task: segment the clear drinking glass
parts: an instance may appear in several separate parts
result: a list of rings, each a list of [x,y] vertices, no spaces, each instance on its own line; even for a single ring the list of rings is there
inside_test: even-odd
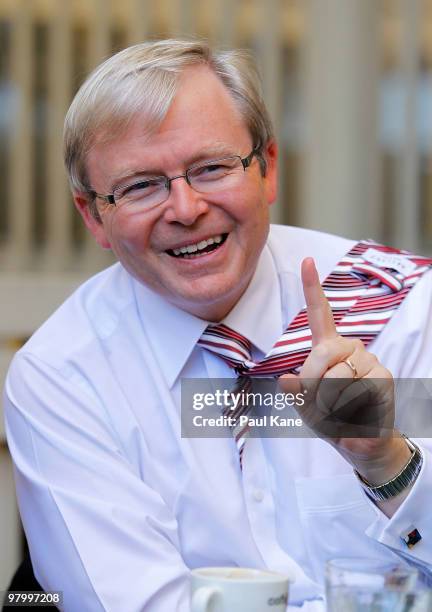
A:
[[[390,562],[386,562],[365,558],[341,558],[328,561],[325,572],[327,608],[328,612],[431,612],[431,593],[422,587],[418,581],[418,571],[412,567]]]

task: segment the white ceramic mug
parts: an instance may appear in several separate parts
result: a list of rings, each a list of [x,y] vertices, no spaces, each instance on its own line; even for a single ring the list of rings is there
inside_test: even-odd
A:
[[[231,567],[198,568],[192,571],[191,590],[191,612],[285,612],[287,607],[289,578],[276,572],[254,569]]]

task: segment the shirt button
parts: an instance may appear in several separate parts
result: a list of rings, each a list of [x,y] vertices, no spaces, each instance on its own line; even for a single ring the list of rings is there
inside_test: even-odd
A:
[[[256,489],[253,493],[253,499],[257,502],[262,502],[264,498],[264,492],[260,489]]]

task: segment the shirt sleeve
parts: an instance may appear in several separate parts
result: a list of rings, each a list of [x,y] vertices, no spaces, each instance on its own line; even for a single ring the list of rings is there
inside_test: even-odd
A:
[[[64,592],[62,609],[69,612],[87,610],[159,612],[163,610],[189,611],[189,572],[181,558],[176,519],[159,494],[145,483],[138,471],[127,459],[102,407],[95,408],[92,396],[52,367],[28,354],[19,353],[15,358],[8,375],[5,390],[5,415],[8,444],[14,464],[18,502],[36,577],[44,589]]]
[[[374,507],[376,518],[366,531],[367,536],[375,539],[418,568],[428,584],[432,584],[432,526],[430,504],[432,497],[432,445],[430,440],[415,440],[422,452],[424,460],[421,471],[408,496],[390,519],[370,500],[370,504]],[[416,531],[421,538],[410,548],[407,543],[408,535]],[[412,543],[419,536],[411,538]]]
[[[369,500],[375,511],[376,519],[367,531],[367,535],[387,546],[421,570],[427,581],[432,580],[432,526],[430,506],[432,498],[432,439],[421,436],[430,435],[432,419],[432,392],[428,391],[430,384],[415,379],[432,379],[432,271],[428,271],[416,284],[384,330],[371,346],[371,350],[392,373],[397,380],[396,394],[399,428],[418,444],[422,451],[424,460],[421,471],[411,491],[391,519],[387,517]],[[416,529],[422,538],[409,549],[403,538]]]

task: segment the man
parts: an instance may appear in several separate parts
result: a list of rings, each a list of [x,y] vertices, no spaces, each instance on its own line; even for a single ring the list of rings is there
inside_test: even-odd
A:
[[[286,390],[307,380],[334,377],[353,383],[353,379],[430,376],[432,274],[424,273],[371,346],[376,357],[357,340],[338,335],[314,267],[323,281],[355,243],[351,241],[296,228],[269,227],[269,206],[275,201],[277,149],[251,61],[241,52],[212,53],[205,43],[173,40],[132,46],[109,59],[90,76],[75,97],[65,121],[65,157],[76,205],[87,227],[102,248],[111,248],[120,262],[89,280],[41,327],[15,358],[6,383],[6,417],[8,438],[15,465],[18,497],[36,576],[45,589],[64,591],[64,610],[178,611],[189,610],[189,570],[196,567],[222,565],[270,568],[297,576],[289,601],[294,605],[321,598],[325,559],[351,554],[393,560],[407,559],[427,573],[432,567],[432,526],[425,503],[432,491],[429,443],[418,441],[419,448],[398,435],[383,438],[295,439],[249,438],[242,448],[241,461],[233,438],[182,438],[180,428],[181,380],[236,377],[231,367],[201,342],[208,325],[221,322],[250,341],[255,362],[263,358],[306,302],[313,347],[300,372],[291,369],[281,384]],[[373,487],[391,480],[398,492],[373,501]],[[416,532],[416,544],[409,549],[402,537],[405,532]],[[396,476],[401,472],[407,477],[402,486]],[[368,408],[381,409],[375,397]]]

